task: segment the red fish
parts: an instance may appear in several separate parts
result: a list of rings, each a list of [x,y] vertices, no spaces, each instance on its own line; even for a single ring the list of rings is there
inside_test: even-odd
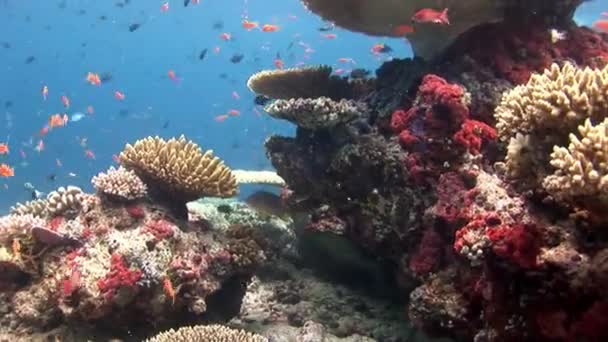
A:
[[[167,74],[169,78],[170,79],[175,82],[179,82],[182,80],[176,75],[175,71],[171,70],[169,70]]]
[[[220,39],[227,41],[230,41],[231,39],[231,34],[229,33],[225,33],[225,32],[220,34]]]
[[[228,113],[228,115],[235,116],[241,115],[240,114],[240,112],[239,111],[235,109],[231,109]]]
[[[118,155],[114,154],[112,156],[112,160],[116,163],[120,163],[120,157],[119,159]]]
[[[214,120],[218,122],[222,122],[226,120],[229,116],[226,114],[222,114],[224,115],[219,115],[214,118]]]
[[[88,106],[87,107],[87,113],[90,114],[94,114],[94,107],[90,105]]]
[[[14,175],[14,169],[12,168],[7,164],[3,164],[5,163],[1,164],[0,165],[0,177],[13,177]]]
[[[336,39],[337,37],[337,35],[333,33],[330,33],[326,34],[322,34],[322,37],[326,39]]]
[[[251,22],[247,20],[243,20],[242,23],[243,28],[244,28],[249,31],[255,28],[258,28],[258,23],[256,22]]]
[[[70,106],[70,101],[68,97],[64,95],[62,95],[61,98],[61,100],[65,108],[69,108]]]
[[[403,25],[396,26],[393,30],[393,33],[397,34],[395,35],[403,36],[414,32],[414,28],[412,26],[403,24]]]
[[[284,67],[284,63],[281,59],[277,58],[276,58],[273,63],[274,63],[275,67],[278,69],[283,69]]]
[[[350,63],[355,64],[357,63],[353,60],[355,59],[349,58],[340,58],[339,57],[338,62],[343,63]]]
[[[114,96],[117,100],[121,101],[125,100],[126,96],[121,92],[117,90],[116,92],[115,90]]]
[[[0,143],[0,155],[3,154],[9,154],[9,148],[8,144],[4,143]]]
[[[95,160],[96,158],[94,152],[90,150],[85,150],[85,157],[87,157],[87,158]]]
[[[422,9],[415,13],[412,19],[413,22],[422,23],[430,23],[446,25],[450,24],[448,17],[448,8],[443,9],[442,11],[438,11],[430,8]]]
[[[42,138],[43,137],[49,132],[49,127],[50,126],[46,125],[40,130],[39,134]]]
[[[170,6],[169,8],[169,4],[170,3],[166,2],[161,5],[160,10],[161,12],[165,12],[169,10]]]
[[[266,24],[262,26],[262,31],[265,32],[275,32],[279,31],[280,27],[276,25],[268,24]]]
[[[608,33],[608,19],[601,19],[603,20],[598,20],[594,22],[592,26],[593,26],[594,29],[601,32]]]

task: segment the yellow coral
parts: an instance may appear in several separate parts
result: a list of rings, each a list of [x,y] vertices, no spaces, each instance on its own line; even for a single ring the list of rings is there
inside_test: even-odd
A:
[[[178,139],[173,138],[167,141],[158,137],[148,137],[138,141],[133,145],[127,144],[124,150],[120,155],[120,161],[123,166],[134,171],[148,186],[172,197],[185,202],[206,196],[229,197],[234,196],[237,192],[237,182],[235,177],[227,166],[209,150],[203,153],[200,147],[195,143],[182,136]]]
[[[199,325],[197,326],[188,326],[180,328],[176,330],[172,329],[161,333],[145,341],[147,342],[230,342],[268,342],[268,339],[262,336],[236,329],[232,329],[221,325]]]

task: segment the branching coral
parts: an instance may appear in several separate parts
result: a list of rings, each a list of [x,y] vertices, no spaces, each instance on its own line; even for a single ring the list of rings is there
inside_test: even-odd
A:
[[[110,169],[104,173],[100,173],[96,176],[92,178],[92,183],[96,190],[101,193],[126,200],[133,200],[146,196],[147,191],[147,187],[135,173],[122,167],[115,169],[114,167],[110,167]]]
[[[608,206],[608,201],[604,194],[608,180],[606,164],[607,160],[606,124],[605,118],[608,114],[608,65],[602,69],[578,69],[574,65],[567,63],[561,68],[555,64],[543,74],[533,75],[526,85],[519,86],[504,95],[500,105],[496,110],[497,125],[499,136],[503,141],[509,140],[506,164],[509,175],[522,181],[528,187],[542,187],[557,198],[575,203],[578,197],[586,197],[586,202],[581,205],[585,207]],[[592,205],[593,199],[601,201]],[[563,147],[570,140],[568,148]]]
[[[11,207],[11,213],[20,215],[29,214],[40,217],[55,216],[61,215],[67,211],[77,211],[81,209],[83,197],[84,194],[81,189],[75,186],[67,186],[66,188],[62,187],[48,194],[46,199],[41,199],[27,202],[24,204],[18,203],[13,207]]]
[[[309,129],[317,129],[331,127],[351,121],[361,115],[365,108],[364,105],[352,100],[343,99],[339,101],[334,101],[327,97],[320,97],[315,99],[303,98],[284,100],[278,100],[265,107],[265,111],[275,118],[283,119],[291,122],[301,127]]]
[[[145,341],[148,342],[229,342],[268,342],[268,339],[264,338],[263,336],[243,331],[244,330],[233,329],[220,325],[208,325],[206,326],[200,325],[198,326],[188,326],[180,328],[176,330],[172,329],[161,333]]]
[[[167,140],[157,137],[149,137],[138,141],[133,145],[127,144],[124,150],[120,155],[120,161],[126,168],[134,171],[148,185],[149,189],[157,191],[164,195],[184,203],[205,196],[231,197],[237,193],[237,184],[236,179],[229,168],[218,158],[213,156],[213,152],[209,150],[203,153],[198,145],[182,136],[180,138]]]
[[[570,134],[570,143],[568,148],[555,146],[551,158],[551,165],[556,169],[554,173],[544,179],[543,184],[544,188],[556,197],[563,199],[574,199],[578,197],[587,197],[599,200],[601,204],[608,205],[608,118],[594,127],[588,118],[578,129],[581,139],[574,134]]]

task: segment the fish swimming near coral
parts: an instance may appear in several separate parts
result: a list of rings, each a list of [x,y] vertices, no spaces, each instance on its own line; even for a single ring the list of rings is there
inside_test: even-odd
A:
[[[281,198],[277,195],[273,193],[266,191],[257,191],[245,199],[245,203],[249,205],[254,210],[261,214],[270,216],[285,217],[289,214],[285,207]]]

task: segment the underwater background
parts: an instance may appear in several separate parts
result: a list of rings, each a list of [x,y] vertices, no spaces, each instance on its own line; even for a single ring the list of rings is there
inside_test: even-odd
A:
[[[90,178],[112,162],[112,155],[121,151],[125,144],[149,135],[167,137],[183,134],[224,159],[227,165],[236,169],[270,169],[262,144],[271,133],[289,134],[296,129],[291,125],[271,118],[253,103],[254,94],[247,89],[246,82],[251,74],[261,69],[274,68],[273,61],[278,53],[288,68],[298,64],[330,64],[348,71],[354,68],[376,69],[384,60],[370,53],[371,46],[381,40],[394,48],[393,55],[403,57],[411,56],[411,50],[404,40],[373,38],[336,28],[329,32],[337,35],[336,39],[326,39],[318,29],[329,25],[307,11],[296,1],[260,0],[207,0],[184,8],[182,1],[170,1],[169,11],[160,12],[160,1],[0,1],[0,8],[0,81],[0,101],[3,113],[0,131],[0,142],[9,142],[10,154],[0,156],[1,161],[15,167],[15,177],[0,180],[0,212],[5,213],[14,202],[30,200],[31,191],[22,186],[28,181],[39,191],[48,192],[60,185],[72,184],[91,191]],[[49,117],[57,113],[85,113],[85,118],[53,130],[42,138],[39,132],[48,122]],[[240,23],[247,16],[253,21],[278,25],[279,32],[246,31]],[[112,77],[98,86],[90,85],[85,79],[88,71]],[[234,109],[241,114],[218,123],[214,118]],[[120,102],[112,96],[117,89],[127,97]],[[44,101],[40,91],[45,85],[49,88],[48,99]],[[59,98],[66,95],[71,102],[67,110]],[[175,82],[166,75],[172,69],[180,80]],[[244,56],[238,64],[229,60],[238,53]],[[356,64],[338,62],[338,58],[352,58]],[[42,139],[45,149],[39,153],[34,149]],[[220,39],[221,33],[230,33],[231,40]],[[242,197],[253,190],[246,187],[241,190]],[[131,33],[129,27],[134,24],[142,25]],[[87,114],[87,106],[93,106],[94,114]],[[88,149],[94,153],[94,158],[85,154]],[[205,48],[207,52],[203,60],[199,58]],[[315,52],[304,53],[308,46]]]

